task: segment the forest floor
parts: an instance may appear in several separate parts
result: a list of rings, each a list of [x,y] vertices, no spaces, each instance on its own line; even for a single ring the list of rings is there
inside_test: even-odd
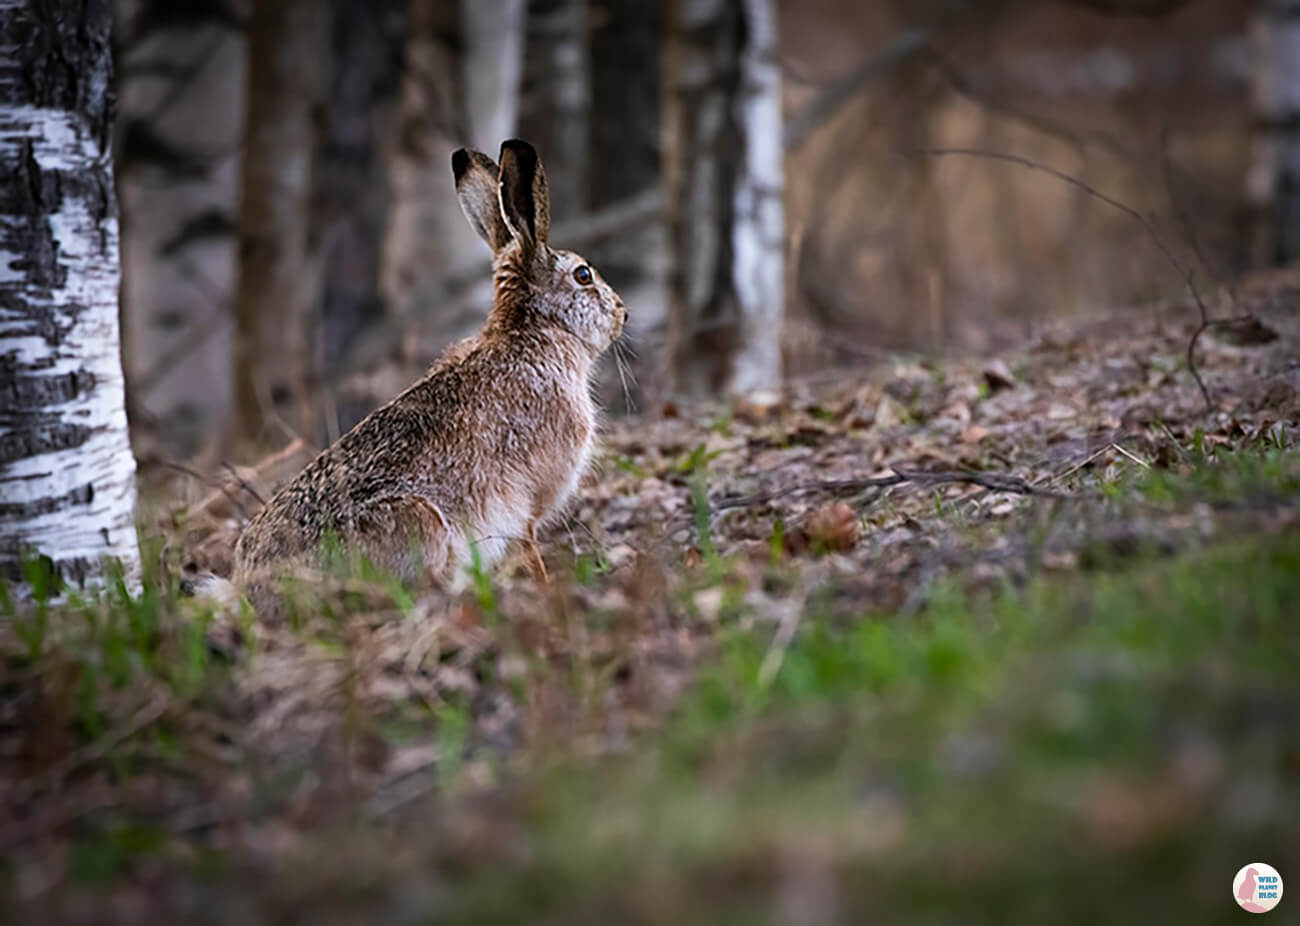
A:
[[[377,576],[317,584],[285,627],[216,621],[175,592],[184,565],[221,568],[255,481],[278,473],[249,470],[221,496],[185,506],[157,492],[147,592],[19,610],[0,599],[0,891],[3,923],[898,923],[1204,922],[1234,917],[1232,875],[1250,860],[1300,873],[1300,323],[1287,308],[1271,331],[1213,329],[1200,339],[1198,363],[1214,401],[1209,411],[1183,359],[1194,316],[1146,312],[1054,327],[996,360],[899,361],[793,385],[780,406],[671,405],[608,423],[603,464],[545,545],[549,586],[512,559],[461,598],[415,597]]]

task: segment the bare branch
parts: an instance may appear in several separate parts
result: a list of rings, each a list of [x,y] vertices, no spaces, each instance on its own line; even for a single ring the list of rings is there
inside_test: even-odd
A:
[[[1044,164],[1019,155],[982,149],[933,147],[917,149],[913,153],[929,156],[963,156],[1010,163],[1047,174],[1077,188],[1135,220],[1144,230],[1169,264],[1182,278],[1200,313],[1200,325],[1189,341],[1186,356],[1189,370],[1200,391],[1208,412],[1213,410],[1213,400],[1195,362],[1195,348],[1200,335],[1213,324],[1206,305],[1196,284],[1193,272],[1181,262],[1161,237],[1150,218],[1131,207],[1102,192],[1079,178]]]
[[[931,29],[908,29],[899,33],[883,48],[875,51],[845,75],[831,83],[813,100],[786,120],[784,131],[784,146],[787,152],[799,148],[813,132],[871,83],[887,75],[898,65],[910,56],[929,45],[935,35]]]

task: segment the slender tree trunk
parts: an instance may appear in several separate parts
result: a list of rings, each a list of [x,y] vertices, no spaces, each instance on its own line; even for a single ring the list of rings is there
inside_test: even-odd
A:
[[[662,3],[607,3],[591,18],[590,45],[591,93],[589,179],[591,206],[597,208],[616,203],[661,183],[660,136],[660,53],[664,28],[664,12]]]
[[[492,153],[515,131],[520,81],[524,18],[524,0],[411,0],[409,31],[397,136],[399,140],[390,173],[391,205],[381,264],[381,287],[387,311],[400,320],[424,314],[436,328],[446,280],[464,268],[480,262],[485,255],[481,242],[467,227],[451,187],[450,156],[455,149],[468,144]],[[448,341],[460,332],[446,331]]]
[[[135,466],[128,437],[118,324],[119,263],[117,209],[111,162],[110,133],[113,119],[111,33],[112,11],[110,0],[86,0],[73,12],[55,12],[54,5],[33,0],[0,1],[0,145],[0,577],[18,578],[22,558],[33,549],[48,557],[64,580],[79,586],[104,578],[106,557],[120,561],[130,584],[139,581],[139,556],[134,522]]]
[[[1252,98],[1255,116],[1255,130],[1246,186],[1246,198],[1252,226],[1248,261],[1256,266],[1283,265],[1300,258],[1300,13],[1292,0],[1258,0],[1250,31],[1255,67]]]
[[[380,255],[389,206],[388,167],[394,150],[408,7],[407,0],[332,0],[331,42],[333,65],[330,76],[329,104],[324,108],[313,222],[321,241],[321,369],[332,391],[344,352],[383,311],[380,289]],[[339,430],[346,430],[370,409],[366,408],[336,407]]]
[[[667,40],[664,159],[670,224],[669,339],[670,365],[677,388],[686,392],[722,391],[750,395],[778,388],[781,375],[780,341],[784,294],[780,76],[776,56],[776,14],[774,0],[671,0]]]
[[[315,376],[315,337],[310,309],[316,299],[317,278],[310,224],[314,144],[313,116],[321,100],[328,6],[315,0],[255,0],[249,28],[249,44],[246,125],[239,221],[239,254],[234,361],[235,427],[231,436],[245,442],[267,438],[267,425],[277,417],[298,431],[315,432],[317,419],[313,412],[312,384]]]
[[[588,39],[589,0],[530,0],[528,7],[524,89],[520,115],[521,133],[537,147],[548,165],[547,177],[550,191],[552,219],[563,220],[582,213],[588,208],[591,94],[591,72]]]

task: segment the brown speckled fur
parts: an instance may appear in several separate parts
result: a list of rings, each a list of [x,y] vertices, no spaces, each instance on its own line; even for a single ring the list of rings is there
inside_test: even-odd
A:
[[[589,461],[596,428],[596,408],[590,396],[590,380],[597,358],[621,332],[627,314],[622,300],[577,254],[548,247],[549,214],[545,177],[531,145],[513,140],[503,144],[500,168],[481,152],[461,151],[452,157],[458,195],[469,221],[494,249],[494,304],[481,334],[449,348],[422,379],[370,415],[323,452],[253,518],[237,543],[234,582],[261,614],[274,610],[274,577],[292,566],[318,564],[322,542],[332,536],[403,579],[457,580],[456,566],[466,562],[474,545],[484,567],[498,559],[511,539],[530,539],[537,524],[559,509],[575,488]]]

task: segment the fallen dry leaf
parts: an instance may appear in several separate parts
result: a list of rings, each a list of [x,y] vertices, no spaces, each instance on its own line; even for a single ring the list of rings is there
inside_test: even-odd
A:
[[[838,552],[852,549],[857,545],[860,535],[860,524],[857,514],[847,502],[837,501],[817,508],[808,518],[805,529],[814,546],[828,552]]]

